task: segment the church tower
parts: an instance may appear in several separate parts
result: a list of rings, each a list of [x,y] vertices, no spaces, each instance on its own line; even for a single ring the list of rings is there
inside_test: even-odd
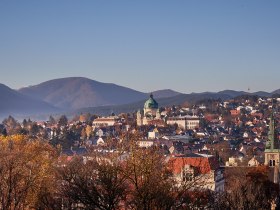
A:
[[[275,131],[275,122],[273,110],[270,119],[269,131],[268,135],[268,139],[266,143],[265,152],[265,165],[272,166],[272,167],[277,166],[279,169],[280,151],[278,137],[276,132]]]
[[[142,126],[143,124],[143,116],[140,110],[138,110],[137,115],[137,126]]]
[[[161,116],[160,109],[157,109],[156,115],[156,119],[161,119]]]

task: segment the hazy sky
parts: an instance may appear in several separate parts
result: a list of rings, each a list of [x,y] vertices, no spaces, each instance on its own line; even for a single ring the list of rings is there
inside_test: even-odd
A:
[[[104,82],[110,82],[147,92],[154,90],[168,88],[187,93],[206,91],[215,91],[227,89],[246,90],[250,87],[251,91],[265,90],[270,91],[280,88],[280,0],[223,0],[219,1],[211,0],[146,0],[27,0],[2,0],[0,4],[0,82],[14,88],[37,84],[50,79],[74,76],[81,76]]]

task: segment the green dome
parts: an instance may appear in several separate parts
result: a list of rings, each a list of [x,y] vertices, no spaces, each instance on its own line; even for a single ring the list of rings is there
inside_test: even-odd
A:
[[[145,102],[144,107],[146,109],[158,109],[158,104],[154,99],[152,94],[151,94],[149,99]]]

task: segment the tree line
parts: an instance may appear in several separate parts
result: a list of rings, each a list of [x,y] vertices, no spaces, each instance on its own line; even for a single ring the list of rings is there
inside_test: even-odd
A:
[[[11,209],[15,210],[26,209],[54,210],[65,209],[98,209],[102,210],[125,209],[157,210],[168,209],[269,209],[273,198],[277,197],[278,189],[273,183],[269,182],[264,168],[256,169],[245,175],[246,179],[231,179],[232,186],[225,192],[218,193],[200,188],[204,183],[199,180],[195,180],[178,184],[174,178],[170,166],[158,148],[144,149],[138,148],[131,136],[128,149],[123,150],[123,145],[119,145],[118,153],[103,153],[91,151],[85,156],[77,156],[69,157],[61,155],[59,148],[55,148],[42,139],[31,139],[27,136],[22,135],[0,136],[0,209]]]

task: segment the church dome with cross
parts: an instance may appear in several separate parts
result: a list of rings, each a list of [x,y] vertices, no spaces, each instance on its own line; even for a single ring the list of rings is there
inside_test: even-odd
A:
[[[150,97],[147,101],[146,101],[144,105],[144,109],[158,109],[158,104],[154,98],[153,99],[153,95],[151,92]]]
[[[154,120],[158,120],[162,118],[161,117],[158,103],[157,102],[153,97],[153,94],[150,94],[150,96],[148,100],[144,103],[144,109],[137,112],[137,125],[146,125],[150,123],[150,122]]]

